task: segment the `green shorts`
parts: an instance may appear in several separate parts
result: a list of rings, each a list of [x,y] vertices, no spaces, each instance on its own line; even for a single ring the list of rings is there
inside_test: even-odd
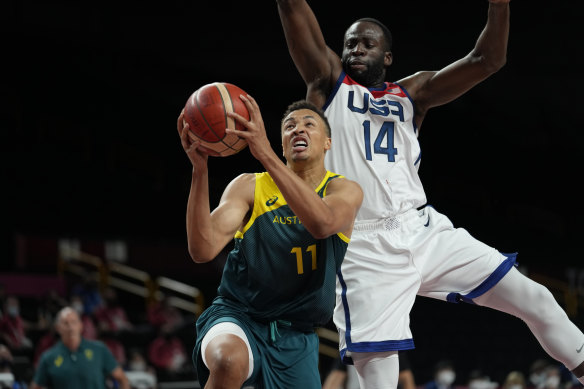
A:
[[[243,386],[258,389],[287,389],[291,388],[318,389],[322,388],[318,366],[318,358],[319,342],[318,335],[314,331],[302,332],[284,325],[279,325],[275,328],[269,323],[264,324],[253,320],[246,315],[229,307],[218,305],[211,305],[196,321],[197,338],[192,357],[201,387],[205,386],[209,376],[209,371],[202,360],[201,351],[202,339],[210,328],[221,322],[233,322],[242,328],[248,339],[253,354],[254,366],[253,373]]]

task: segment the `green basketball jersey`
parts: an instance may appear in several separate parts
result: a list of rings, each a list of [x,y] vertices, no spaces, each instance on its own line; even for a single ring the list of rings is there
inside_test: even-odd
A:
[[[215,304],[226,305],[246,313],[256,320],[268,322],[278,320],[285,320],[301,328],[309,328],[326,324],[330,320],[335,304],[335,294],[336,274],[339,269],[348,245],[349,239],[340,232],[325,239],[315,239],[306,229],[299,218],[295,216],[273,180],[268,173],[256,173],[256,180],[253,210],[249,221],[242,230],[236,233],[234,249],[228,255]],[[326,196],[326,189],[330,180],[341,176],[328,172],[315,191],[322,197]]]

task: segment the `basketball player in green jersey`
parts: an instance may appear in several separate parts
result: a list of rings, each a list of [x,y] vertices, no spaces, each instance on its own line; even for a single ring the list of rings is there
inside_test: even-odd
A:
[[[246,127],[245,131],[227,130],[247,140],[252,155],[265,167],[266,172],[240,175],[227,186],[216,209],[211,212],[209,205],[207,157],[198,143],[188,137],[189,128],[180,114],[178,124],[182,145],[193,166],[192,178],[187,207],[186,222],[189,252],[196,263],[212,261],[233,238],[235,245],[227,259],[216,298],[197,320],[197,337],[193,358],[201,386],[205,388],[286,388],[321,389],[321,382],[318,367],[318,337],[313,329],[330,321],[335,304],[336,273],[339,269],[352,231],[354,219],[362,201],[363,194],[359,184],[324,169],[324,154],[331,146],[329,125],[321,110],[306,101],[300,101],[290,105],[284,115],[281,124],[283,154],[287,162],[283,163],[269,143],[258,106],[253,97],[240,95],[250,114],[249,121],[234,113],[229,115]]]

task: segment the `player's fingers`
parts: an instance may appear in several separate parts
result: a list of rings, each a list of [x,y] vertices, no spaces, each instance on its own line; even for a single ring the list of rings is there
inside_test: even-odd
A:
[[[180,135],[181,133],[185,123],[184,120],[184,107],[181,111],[177,120],[177,129],[179,133]]]
[[[250,138],[250,134],[248,131],[244,131],[228,128],[225,129],[226,134],[231,134],[239,136],[241,138],[246,139],[246,140]]]
[[[255,100],[251,95],[247,94],[248,95],[240,95],[241,100],[244,101],[244,105],[245,103],[247,109],[250,114],[250,120],[253,121],[257,121],[258,118],[261,117],[260,112],[259,106]]]
[[[248,120],[242,116],[235,112],[228,112],[227,115],[232,118],[237,122],[245,127],[249,130],[253,130],[254,126],[254,123],[250,120]]]

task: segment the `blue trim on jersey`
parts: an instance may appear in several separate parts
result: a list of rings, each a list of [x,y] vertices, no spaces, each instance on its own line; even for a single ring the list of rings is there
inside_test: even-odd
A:
[[[333,89],[322,108],[324,112],[328,107],[332,101],[339,89],[346,75],[344,71],[341,71],[334,88]]]
[[[401,85],[397,83],[394,83],[394,84],[399,86],[406,95],[412,104],[413,108],[413,112],[417,111],[415,109],[415,107],[416,105],[414,101],[411,97],[407,90]],[[414,127],[414,132],[417,133],[417,129],[418,129],[416,124],[412,119],[412,123]]]
[[[382,352],[406,350],[413,349],[415,348],[413,339],[409,339],[375,342],[363,342],[350,344],[351,352]],[[340,352],[341,359],[344,364],[354,364],[353,358],[347,355],[348,348],[343,348]]]
[[[475,304],[473,299],[478,297],[485,293],[497,284],[509,271],[513,267],[517,265],[516,262],[517,253],[506,254],[501,253],[508,258],[496,268],[497,269],[484,281],[476,288],[466,295],[462,295],[459,293],[452,293],[448,294],[447,299],[448,302],[456,303],[463,302],[473,304]]]
[[[400,340],[390,340],[371,342],[357,342],[355,343],[351,341],[351,331],[349,307],[346,295],[347,289],[346,284],[341,273],[340,269],[337,274],[342,289],[341,298],[345,313],[345,321],[346,325],[345,334],[345,339],[347,346],[347,348],[340,351],[342,361],[346,364],[353,364],[352,358],[346,356],[347,349],[353,352],[376,352],[393,351],[413,349],[415,348],[413,339],[412,338]]]
[[[414,161],[414,165],[416,165],[420,162],[421,158],[421,146],[420,148],[420,153],[417,158],[415,162]]]
[[[347,289],[346,284],[343,277],[340,268],[337,272],[337,276],[342,288],[341,297],[345,314],[345,324],[346,322],[345,336],[347,344],[351,343],[350,342],[350,336],[351,328],[350,315],[348,303],[346,296]]]

